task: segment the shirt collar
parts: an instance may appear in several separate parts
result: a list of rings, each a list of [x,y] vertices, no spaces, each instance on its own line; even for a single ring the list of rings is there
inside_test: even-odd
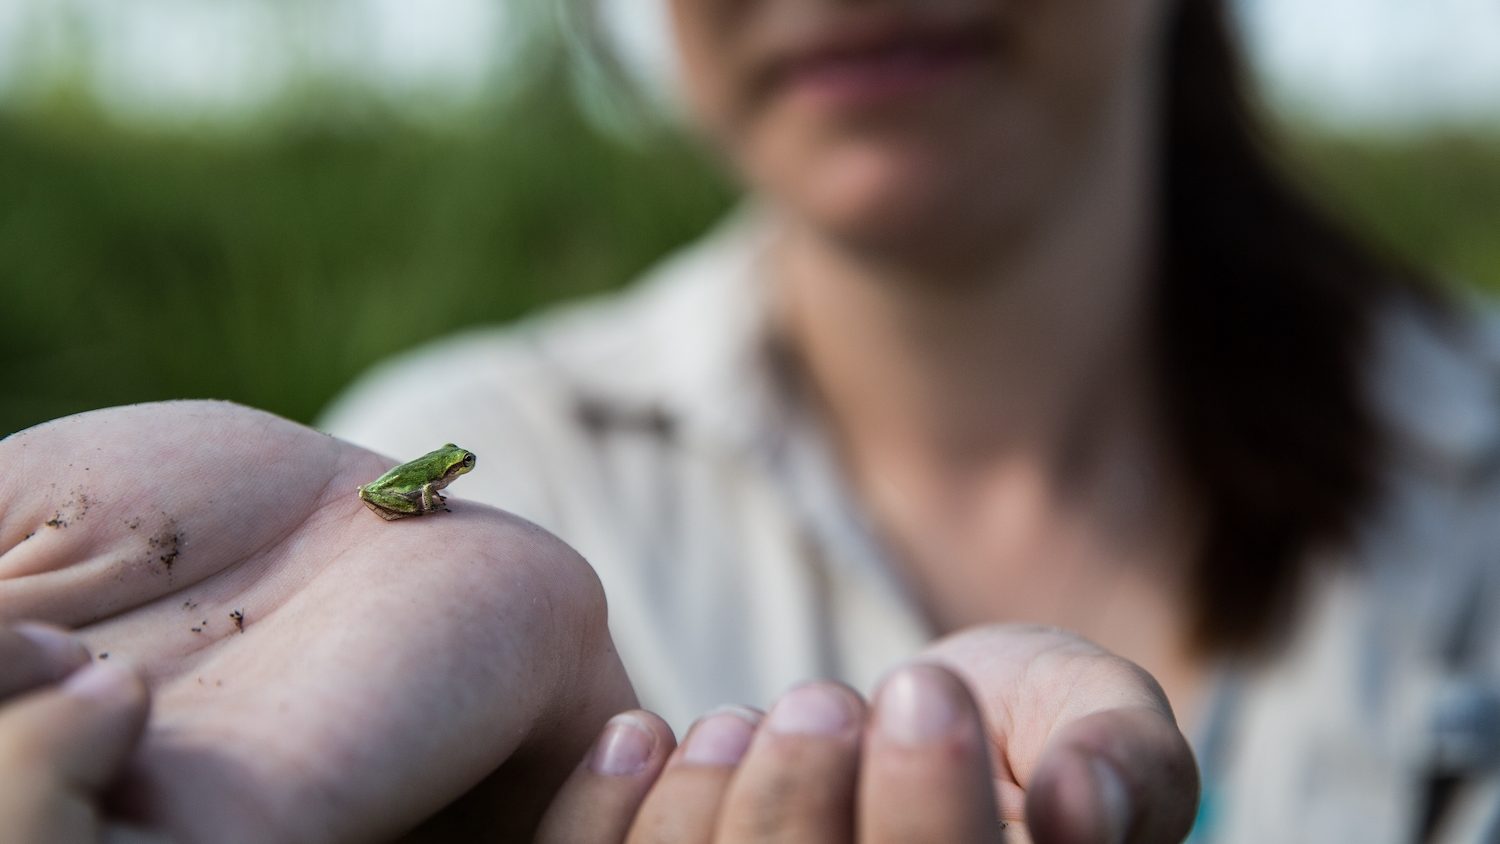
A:
[[[785,406],[772,361],[768,289],[764,264],[770,228],[761,210],[751,206],[740,209],[700,241],[670,257],[624,293],[574,307],[542,323],[532,337],[538,352],[560,371],[579,396],[628,418],[660,415],[671,419],[679,435],[735,447],[756,447],[776,425],[770,424]]]

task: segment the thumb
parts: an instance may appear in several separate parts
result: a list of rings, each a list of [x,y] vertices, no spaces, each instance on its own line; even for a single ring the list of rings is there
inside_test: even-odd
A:
[[[1181,841],[1191,829],[1198,797],[1198,775],[1191,751],[1169,715],[1150,707],[1124,707],[1095,712],[1061,728],[1046,744],[1027,791],[1026,816],[1034,841],[1066,844]]]
[[[98,835],[97,814],[100,793],[116,779],[142,734],[148,710],[148,693],[138,676],[117,665],[94,663],[72,674],[60,685],[37,690],[0,707],[0,778],[8,783],[0,793],[0,816],[10,828],[25,830],[20,840],[77,840]]]

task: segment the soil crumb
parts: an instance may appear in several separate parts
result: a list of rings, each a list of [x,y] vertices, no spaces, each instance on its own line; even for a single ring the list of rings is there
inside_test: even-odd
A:
[[[44,523],[48,527],[60,529],[69,527],[71,523],[82,520],[87,514],[95,501],[82,491],[75,489],[69,492],[72,497],[55,510],[53,517]]]
[[[242,609],[236,609],[229,614],[230,618],[234,623],[239,633],[244,633],[244,620],[245,618]]]
[[[169,573],[180,555],[183,536],[177,527],[175,520],[169,519],[153,536],[148,539],[148,546],[155,561],[160,562]]]

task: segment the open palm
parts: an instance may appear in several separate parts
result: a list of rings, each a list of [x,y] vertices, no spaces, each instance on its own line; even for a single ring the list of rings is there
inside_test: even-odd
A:
[[[537,793],[508,792],[519,805],[487,804],[497,817],[525,818],[538,809],[552,780],[559,781],[609,714],[632,705],[633,696],[608,639],[599,587],[585,563],[556,539],[516,517],[454,499],[451,512],[388,523],[370,514],[353,491],[388,468],[391,461],[273,416],[228,404],[186,402],[99,411],[50,423],[0,441],[0,621],[39,619],[75,629],[100,659],[125,661],[145,674],[155,700],[150,726],[117,798],[122,816],[192,840],[342,840],[394,834],[431,814],[497,771],[522,767]]]

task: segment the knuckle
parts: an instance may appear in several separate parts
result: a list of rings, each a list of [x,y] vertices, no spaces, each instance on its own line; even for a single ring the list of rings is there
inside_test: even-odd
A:
[[[557,645],[559,654],[565,656],[579,670],[613,659],[614,649],[608,626],[608,607],[604,588],[598,575],[590,564],[570,546],[540,528],[529,526],[528,531],[534,550],[532,571],[536,589],[540,595],[543,614],[537,621],[545,626],[546,639]]]
[[[1144,706],[1161,711],[1170,711],[1168,699],[1162,687],[1153,675],[1137,664],[1121,657],[1108,655],[1092,666],[1097,680],[1105,688],[1116,690],[1120,698],[1118,705]]]
[[[783,769],[757,779],[752,786],[743,791],[732,804],[726,823],[735,832],[730,840],[778,840],[791,830],[808,824],[822,815],[829,802],[815,785],[804,781],[794,771]]]
[[[547,588],[554,619],[563,623],[562,632],[569,637],[577,637],[585,644],[591,646],[608,638],[608,609],[605,591],[596,571],[575,550],[556,539],[548,557],[549,574]]]
[[[811,806],[798,800],[798,794],[789,777],[780,777],[763,783],[753,798],[736,807],[734,827],[737,834],[733,840],[767,841],[780,839],[791,829],[800,826],[802,821],[816,814]]]
[[[779,735],[769,738],[758,751],[763,754],[738,782],[730,798],[724,825],[731,841],[784,841],[790,833],[834,828],[851,814],[855,773],[853,752],[826,739]]]
[[[552,621],[559,634],[572,638],[604,634],[607,629],[607,608],[603,586],[593,568],[572,548],[547,530],[517,517],[509,516],[499,538],[509,548],[508,555],[512,574],[517,580],[515,588],[537,597],[535,603],[542,611],[539,621]]]

